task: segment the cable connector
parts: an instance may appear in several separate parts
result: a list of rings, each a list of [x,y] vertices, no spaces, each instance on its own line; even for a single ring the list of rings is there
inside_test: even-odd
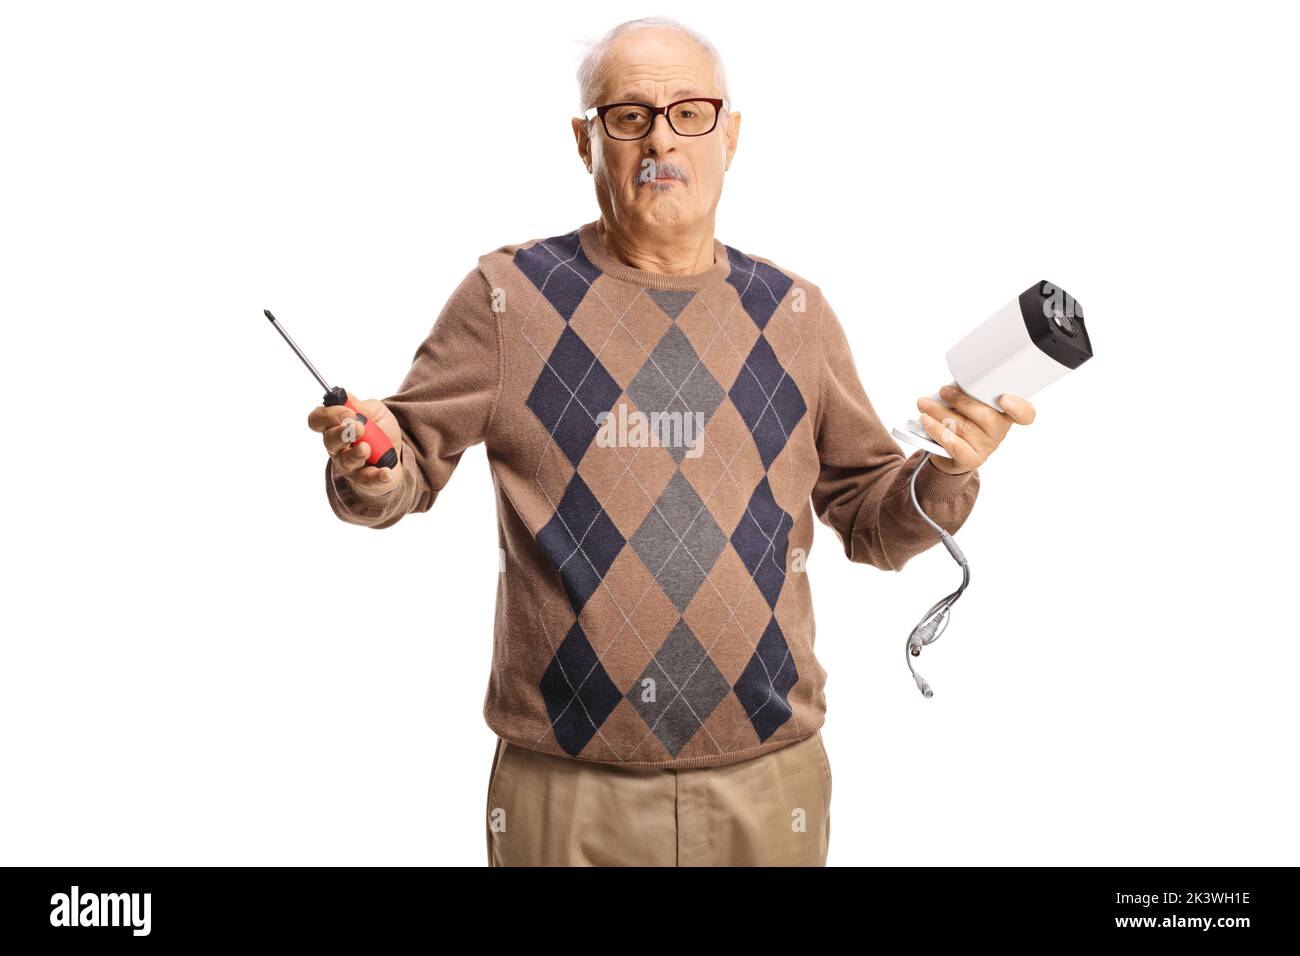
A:
[[[947,611],[929,620],[914,629],[909,639],[909,649],[912,656],[919,656],[922,646],[930,644],[935,640],[939,625]]]

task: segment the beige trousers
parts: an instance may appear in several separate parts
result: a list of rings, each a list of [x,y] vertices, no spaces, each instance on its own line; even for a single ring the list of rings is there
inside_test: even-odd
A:
[[[623,767],[539,752],[498,739],[488,786],[487,846],[489,866],[825,866],[830,832],[831,768],[819,732],[756,758],[723,766],[677,769]]]

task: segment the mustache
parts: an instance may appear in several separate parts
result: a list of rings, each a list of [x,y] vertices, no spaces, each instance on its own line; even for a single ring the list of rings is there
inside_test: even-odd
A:
[[[652,183],[657,179],[672,179],[687,182],[686,170],[678,164],[670,163],[657,163],[650,162],[636,174],[634,181],[637,185]]]

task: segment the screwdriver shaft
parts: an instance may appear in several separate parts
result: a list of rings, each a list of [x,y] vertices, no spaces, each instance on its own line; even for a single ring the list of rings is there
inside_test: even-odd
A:
[[[296,345],[288,334],[281,326],[269,310],[264,309],[264,313],[273,325],[317,380],[325,391],[327,393],[331,391],[330,387],[313,365]]]

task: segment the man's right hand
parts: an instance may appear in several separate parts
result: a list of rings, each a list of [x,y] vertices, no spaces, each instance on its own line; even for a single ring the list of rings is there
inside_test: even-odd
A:
[[[401,463],[402,434],[399,424],[380,399],[360,400],[349,392],[348,399],[369,421],[382,429],[399,453],[399,462],[391,468],[380,468],[366,464],[371,448],[369,443],[359,440],[366,427],[356,421],[354,412],[345,405],[331,406],[318,405],[309,415],[308,424],[313,431],[322,433],[324,445],[338,472],[345,476],[353,488],[365,495],[379,497],[389,494],[401,484],[403,467]]]

